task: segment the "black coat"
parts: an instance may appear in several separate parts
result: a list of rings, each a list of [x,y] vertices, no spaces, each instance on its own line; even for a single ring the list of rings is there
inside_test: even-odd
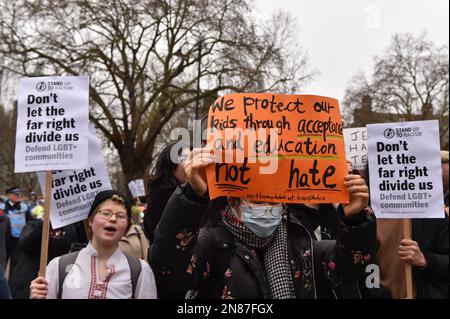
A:
[[[417,294],[416,298],[425,299],[449,298],[449,218],[446,214],[444,219],[412,219],[412,237],[418,244],[427,262],[427,267],[423,270],[413,266],[413,279]]]
[[[148,198],[146,208],[144,215],[144,232],[147,237],[152,244],[154,240],[154,234],[155,230],[158,225],[167,203],[169,199],[173,193],[176,187],[168,189],[164,189],[156,192],[150,192]]]
[[[303,224],[314,239],[317,239],[315,231],[320,225],[321,240],[337,239],[338,233],[339,218],[332,204],[321,204],[317,210],[301,204],[293,204],[288,206],[297,212],[296,216]],[[366,275],[359,282],[355,283],[347,283],[340,285],[339,289],[335,289],[338,296],[343,299],[393,299],[388,289],[381,285],[379,288],[366,288]],[[371,263],[376,263],[373,259]]]
[[[265,276],[265,271],[257,253],[235,240],[224,227],[219,226],[202,230],[198,236],[200,224],[209,203],[196,196],[191,187],[187,185],[177,189],[169,201],[156,233],[149,260],[155,275],[159,296],[168,298],[181,296],[187,291],[198,293],[197,298],[270,298],[270,291]],[[338,287],[344,283],[355,282],[364,276],[366,263],[370,263],[375,253],[376,239],[375,218],[363,212],[351,220],[344,218],[342,206],[337,211],[339,218],[337,240],[327,240],[317,241],[313,239],[307,229],[295,216],[299,213],[294,209],[290,209],[287,227],[288,235],[288,250],[294,283],[296,298],[337,298]]]
[[[27,223],[23,229],[19,242],[19,250],[18,257],[19,261],[16,268],[16,275],[14,280],[10,282],[11,294],[14,299],[29,299],[29,288],[31,281],[37,277],[40,264],[41,241],[42,233],[42,220],[34,220]],[[72,244],[84,241],[86,237],[81,234],[77,224],[72,224],[50,232],[49,240],[48,261],[69,252]]]
[[[0,211],[0,267],[6,268],[7,258],[7,251],[8,243],[10,238],[11,228],[9,219],[7,215],[1,210]]]
[[[4,275],[4,271],[2,266],[0,264],[0,299],[10,299],[11,297],[8,284],[6,279]]]

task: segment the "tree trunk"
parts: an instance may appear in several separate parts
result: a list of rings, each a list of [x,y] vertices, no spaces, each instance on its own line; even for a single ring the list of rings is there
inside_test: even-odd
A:
[[[119,151],[119,155],[123,173],[125,178],[125,184],[122,188],[127,190],[127,194],[131,197],[131,193],[128,187],[128,183],[133,180],[138,179],[144,179],[144,175],[147,167],[151,164],[151,157],[148,157],[142,154],[135,149],[125,151],[126,147],[125,146],[123,151]]]

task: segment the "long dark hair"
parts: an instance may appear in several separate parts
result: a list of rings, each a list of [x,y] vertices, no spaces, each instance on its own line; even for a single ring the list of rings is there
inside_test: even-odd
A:
[[[173,142],[169,144],[160,152],[156,165],[153,170],[149,180],[148,185],[149,192],[157,192],[161,191],[175,188],[179,183],[173,174],[178,164],[173,162],[170,157],[171,150],[178,142]],[[181,155],[181,147],[178,155]]]

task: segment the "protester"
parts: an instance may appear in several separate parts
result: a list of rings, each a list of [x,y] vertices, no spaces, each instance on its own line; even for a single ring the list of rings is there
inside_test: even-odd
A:
[[[398,251],[398,255],[403,262],[413,266],[413,278],[416,289],[416,299],[436,299],[440,298],[449,299],[449,219],[446,214],[444,219],[412,219],[412,239],[401,239]]]
[[[334,289],[342,282],[355,282],[364,276],[365,264],[370,263],[375,250],[375,221],[370,212],[366,210],[368,195],[364,180],[354,175],[347,175],[345,182],[351,195],[349,204],[345,206],[339,205],[337,211],[339,218],[338,240],[313,240],[300,220],[297,210],[287,208],[283,204],[254,203],[234,198],[220,198],[209,203],[205,167],[214,161],[209,149],[195,149],[184,165],[187,183],[177,189],[170,199],[156,232],[149,260],[155,272],[158,288],[164,296],[178,295],[189,290],[188,297],[211,298],[336,298]],[[212,226],[199,231],[203,217],[209,217]]]
[[[37,195],[37,193],[33,191],[32,190],[29,194],[29,201],[28,199],[27,204],[30,209],[31,210],[37,206],[38,204],[39,206],[39,201]]]
[[[368,272],[366,267],[366,277],[363,277],[357,284],[343,285],[340,288],[341,297],[348,299],[392,299],[392,295],[388,289],[379,283],[379,277],[376,278],[378,285],[367,287],[367,276],[372,275],[372,272]],[[326,205],[306,205],[310,208],[305,212],[309,212],[309,219],[314,227],[318,227],[314,233],[316,236],[319,232],[319,240],[324,238],[331,239],[337,239],[337,228],[336,226],[338,221],[337,216],[326,209]],[[370,193],[370,187],[368,162],[363,169],[356,169],[347,161],[349,174],[353,174],[360,175],[365,181]],[[371,265],[365,266],[378,266],[377,258],[373,258]],[[370,202],[370,196],[368,202],[371,211]],[[378,226],[379,220],[375,220]]]
[[[7,252],[7,258],[9,261],[9,275],[8,279],[10,283],[16,279],[16,274],[15,272],[18,261],[19,239],[25,224],[32,219],[31,213],[29,208],[23,201],[22,192],[19,186],[15,186],[6,190],[6,192],[8,199],[5,204],[0,204],[0,210],[4,212],[8,217],[10,222],[10,237],[8,241]]]
[[[174,159],[171,159],[171,149],[177,144],[174,142],[165,147],[161,152],[159,156],[148,186],[149,192],[146,208],[144,215],[144,231],[151,244],[154,239],[154,232],[166,206],[167,202],[177,186],[185,182],[184,171],[181,164],[175,163]],[[181,156],[180,152],[178,155]]]
[[[39,277],[32,281],[30,288],[32,299],[53,299],[57,298],[68,299],[139,299],[156,298],[156,288],[153,273],[148,264],[124,253],[118,248],[118,242],[130,226],[131,210],[131,205],[128,199],[121,193],[113,190],[108,190],[97,193],[90,210],[88,219],[92,234],[92,239],[88,246],[77,253],[65,255],[52,260],[47,267],[46,278]],[[60,272],[65,273],[65,277],[60,279]]]
[[[22,232],[19,243],[18,263],[16,267],[16,280],[10,283],[11,292],[13,299],[28,299],[30,295],[29,287],[31,282],[38,274],[40,263],[42,228],[43,220],[34,220],[27,223]],[[80,227],[75,223],[56,229],[50,229],[49,233],[48,256],[47,262],[57,257],[70,252],[71,248],[74,244],[87,244],[86,235],[80,232]]]
[[[412,239],[404,239],[404,219],[377,219],[377,237],[378,245],[376,261],[380,268],[380,280],[381,286],[386,287],[394,299],[406,299],[406,286],[405,263],[411,264],[413,269],[414,298],[421,299],[449,298],[449,218],[446,214],[443,219],[412,219]],[[369,186],[369,171],[367,166],[366,182]]]
[[[0,208],[0,267],[3,267],[3,269],[6,269],[7,259],[7,249],[10,237],[11,232],[10,227],[10,222],[8,217],[3,210],[3,209]]]
[[[129,229],[125,235],[121,238],[119,242],[119,246],[122,251],[139,259],[147,260],[148,249],[149,247],[149,242],[142,229],[140,221],[140,216],[141,210],[136,206],[132,206],[132,212],[131,225]]]
[[[4,271],[2,266],[0,264],[0,299],[11,299],[11,297],[9,289],[8,284],[4,275]]]
[[[377,223],[379,247],[377,258],[380,269],[380,276],[381,284],[389,289],[394,299],[406,299],[406,288],[405,265],[407,263],[413,266],[413,282],[415,287],[414,298],[419,299],[428,299],[449,298],[449,287],[448,283],[449,273],[449,220],[447,215],[443,219],[412,219],[412,239],[405,239],[403,232],[403,219],[378,219]]]

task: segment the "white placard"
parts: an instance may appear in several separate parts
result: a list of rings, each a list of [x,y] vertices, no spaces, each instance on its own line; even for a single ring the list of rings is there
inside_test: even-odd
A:
[[[444,211],[441,164],[440,157],[439,127],[437,119],[430,121],[405,122],[367,125],[368,137],[369,164],[371,205],[377,218],[444,218]]]
[[[141,196],[146,196],[145,191],[143,179],[136,179],[138,180],[133,180],[128,183],[129,188],[131,193],[134,198]]]
[[[367,131],[366,127],[359,127],[357,128],[347,128],[343,129],[344,143],[345,141],[346,158],[351,162],[352,168],[360,170],[366,169],[367,161],[368,157],[367,144]]]
[[[69,77],[44,77],[24,78],[20,79],[15,157],[15,172],[29,172],[74,169],[81,169],[88,166],[88,142],[87,138],[88,126],[89,77],[85,76]]]
[[[112,189],[102,154],[99,140],[96,135],[94,127],[90,124],[89,131],[89,167],[81,170],[77,170],[53,171],[51,206],[50,210],[51,214],[50,219],[53,228],[57,228],[86,219],[92,203],[97,193],[101,191]],[[37,173],[42,190],[45,194],[45,172]]]

